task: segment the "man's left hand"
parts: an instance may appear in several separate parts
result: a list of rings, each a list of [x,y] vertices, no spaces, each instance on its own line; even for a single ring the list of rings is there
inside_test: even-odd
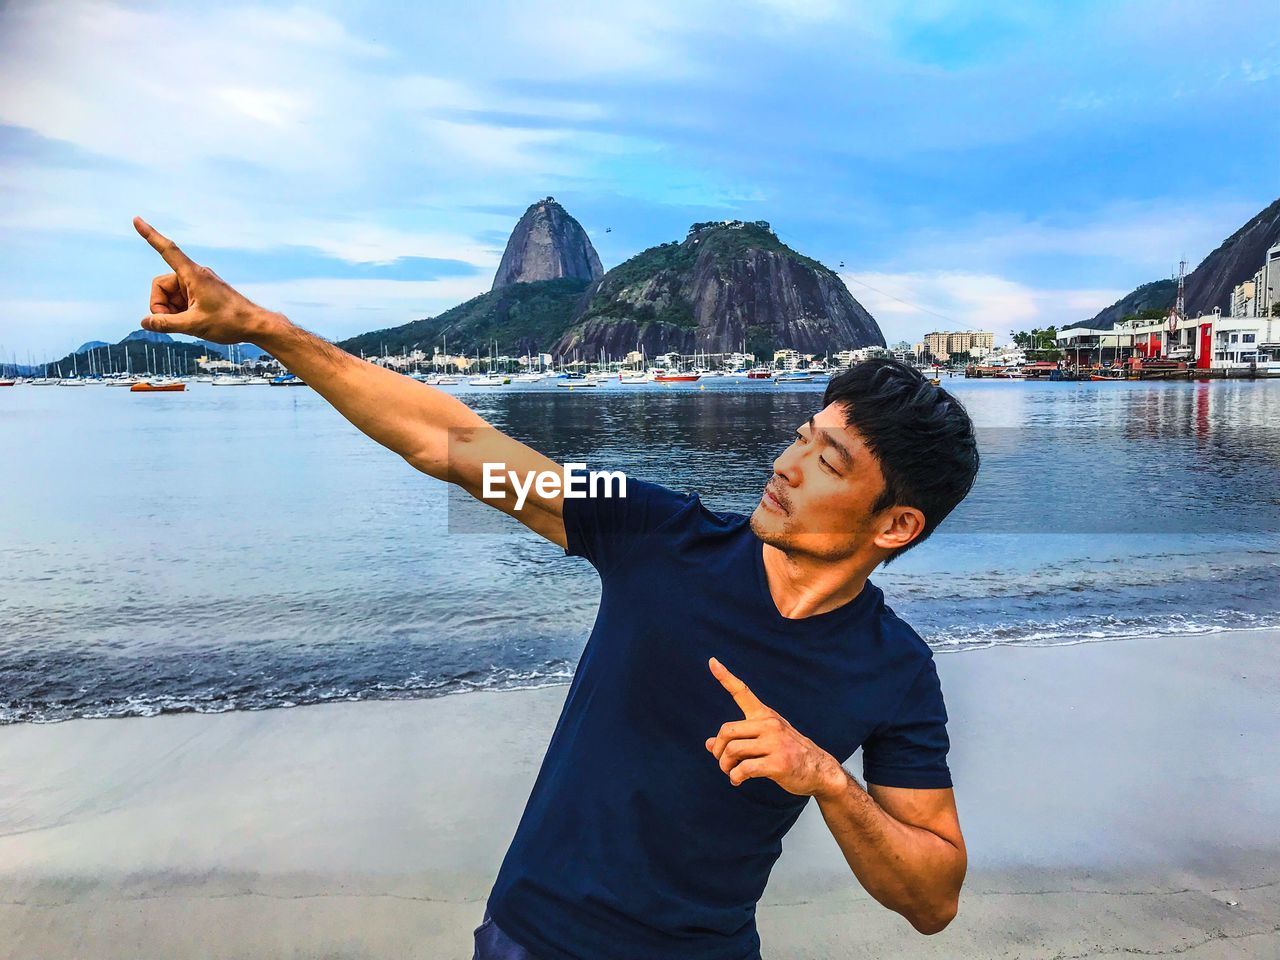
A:
[[[715,756],[734,787],[753,776],[771,779],[788,792],[800,796],[818,796],[843,789],[847,775],[836,759],[800,733],[784,718],[761,702],[744,683],[714,657],[709,660],[711,672],[731,695],[744,715],[744,719],[725,723],[716,737],[706,739],[706,748]]]

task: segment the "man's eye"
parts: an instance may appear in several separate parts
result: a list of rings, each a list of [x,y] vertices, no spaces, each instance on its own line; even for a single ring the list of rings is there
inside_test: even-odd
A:
[[[820,457],[820,464],[824,467],[830,472],[835,475],[839,475],[837,470],[829,463],[824,459]]]
[[[801,443],[806,442],[806,438],[801,434],[798,431],[795,435],[796,441]]]

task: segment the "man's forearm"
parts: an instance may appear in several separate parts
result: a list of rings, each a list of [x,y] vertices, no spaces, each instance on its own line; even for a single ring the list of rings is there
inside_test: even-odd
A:
[[[903,915],[921,933],[936,933],[945,927],[955,915],[966,863],[963,852],[949,841],[925,829],[906,824],[889,815],[842,766],[837,774],[833,772],[831,788],[816,796],[822,815],[859,882],[879,903]]]
[[[487,426],[485,421],[462,402],[447,393],[361,359],[291,323],[284,315],[267,311],[254,319],[252,341],[275,357],[325,399],[367,436],[409,460],[415,466],[440,479],[453,479],[448,474],[450,431]]]

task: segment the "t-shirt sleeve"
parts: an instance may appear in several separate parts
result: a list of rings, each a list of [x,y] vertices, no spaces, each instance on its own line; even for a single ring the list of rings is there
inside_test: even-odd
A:
[[[915,678],[895,716],[875,730],[863,745],[863,771],[865,780],[878,785],[920,789],[952,787],[952,781],[947,761],[949,740],[946,728],[947,716],[935,664],[931,656]]]
[[[587,495],[582,497],[564,496],[563,517],[567,540],[566,555],[586,558],[602,576],[612,570],[641,537],[661,534],[661,528],[696,498],[696,494],[680,493],[658,484],[627,476],[624,496],[618,496],[618,484],[587,484]]]

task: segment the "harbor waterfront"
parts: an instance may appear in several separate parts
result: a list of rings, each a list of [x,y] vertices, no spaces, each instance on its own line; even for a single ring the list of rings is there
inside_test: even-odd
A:
[[[0,599],[0,722],[272,708],[339,700],[425,698],[475,690],[567,684],[590,627],[600,587],[592,569],[372,445],[310,390],[216,390],[196,382],[187,390],[148,398],[123,390],[10,389],[0,395],[0,425],[9,465],[0,531],[6,589]],[[1274,481],[1280,461],[1280,381],[1015,383],[957,377],[943,382],[966,404],[979,428],[983,463],[978,485],[937,536],[875,575],[889,602],[939,653],[1260,629],[1279,625],[1280,507]],[[593,390],[562,389],[550,382],[448,387],[497,427],[555,458],[699,492],[711,508],[748,512],[777,455],[821,401],[823,382],[763,383],[714,377],[698,382],[628,384],[604,380]]]

